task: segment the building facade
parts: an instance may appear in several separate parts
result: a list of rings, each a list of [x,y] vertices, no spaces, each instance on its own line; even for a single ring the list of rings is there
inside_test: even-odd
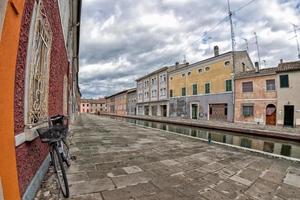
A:
[[[223,54],[219,54],[219,50],[216,46],[214,49],[215,56],[183,67],[175,68],[171,68],[169,71],[169,75],[170,117],[180,117],[196,119],[217,120],[233,122],[233,112],[234,108],[233,97],[233,90],[234,92],[233,83],[234,73],[236,73],[253,69],[253,65],[246,51],[238,51],[234,53],[235,61],[235,68],[233,71],[233,55],[231,51]]]
[[[295,62],[291,62],[281,63],[278,65],[277,76],[277,83],[278,87],[277,92],[278,99],[277,103],[278,107],[277,118],[277,124],[279,125],[299,127],[300,125],[300,68],[300,60]]]
[[[273,68],[261,69],[257,68],[256,70],[238,73],[235,78],[235,122],[242,123],[249,123],[269,125],[276,125],[277,99],[277,95],[276,72],[277,68]]]
[[[168,115],[168,108],[169,110],[168,101],[168,77],[167,79],[168,73],[168,67],[164,67],[151,73],[136,80],[137,84],[137,114],[140,115],[160,116],[167,117]]]
[[[128,90],[127,95],[127,109],[126,114],[129,115],[136,115],[137,113],[137,109],[136,105],[137,101],[137,89],[135,88]]]
[[[106,112],[106,102],[105,98],[100,98],[98,99],[81,99],[80,108],[80,112],[82,113],[86,113],[99,114],[103,112]]]
[[[5,0],[0,2],[0,26],[1,37],[0,48],[0,71],[1,91],[6,94],[1,96],[1,106],[5,106],[5,120],[0,117],[1,131],[7,133],[1,139],[1,145],[0,158],[0,177],[4,199],[33,199],[38,188],[48,168],[50,159],[47,145],[41,143],[36,132],[37,128],[48,125],[43,121],[49,116],[58,114],[73,115],[72,107],[78,107],[78,102],[71,101],[71,94],[78,93],[78,86],[75,78],[78,74],[77,65],[78,61],[72,59],[79,56],[74,47],[79,44],[79,28],[81,1],[77,0],[72,1],[60,0],[41,0],[11,1]],[[79,26],[73,27],[71,22],[75,22]],[[5,155],[1,156],[3,151]],[[63,18],[62,13],[65,13]]]

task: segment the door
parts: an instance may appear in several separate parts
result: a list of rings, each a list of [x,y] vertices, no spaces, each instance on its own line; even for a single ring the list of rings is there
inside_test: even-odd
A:
[[[287,126],[293,126],[294,124],[294,106],[292,105],[285,105],[284,108],[284,125]]]
[[[167,106],[166,105],[162,105],[161,108],[161,116],[166,117],[167,117]]]
[[[148,117],[149,113],[149,106],[145,106],[144,109],[145,116],[146,114]]]
[[[276,125],[276,106],[272,104],[269,104],[266,108],[266,125]]]
[[[198,105],[196,104],[192,104],[192,119],[197,119],[198,117]]]
[[[227,113],[228,111],[227,104],[210,104],[209,107],[209,114],[210,114],[209,118],[210,120],[227,121]]]

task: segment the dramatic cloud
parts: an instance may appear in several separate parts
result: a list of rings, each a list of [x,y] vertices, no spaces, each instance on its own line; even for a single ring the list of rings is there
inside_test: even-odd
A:
[[[188,62],[192,63],[212,56],[213,46],[218,45],[223,53],[231,50],[230,29],[228,18],[227,0],[202,1],[193,0],[83,0],[80,53],[80,86],[83,97],[97,97],[109,95],[127,88],[135,87],[135,79],[163,66],[173,64],[177,61],[182,61],[185,55]],[[300,26],[300,0],[257,0],[247,5],[250,0],[231,0],[231,7],[234,12],[233,19],[236,41],[236,48],[243,51],[247,46],[244,39],[248,40],[249,53],[253,61],[258,61],[255,43],[254,32],[257,32],[263,67],[276,67],[281,58],[287,60],[297,60],[297,49],[293,31],[292,23]]]

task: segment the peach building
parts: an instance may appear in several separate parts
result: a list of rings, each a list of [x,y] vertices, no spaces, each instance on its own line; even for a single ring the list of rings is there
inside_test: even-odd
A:
[[[111,114],[124,115],[128,114],[127,113],[127,94],[128,90],[124,90],[124,91],[119,92],[110,96],[106,97],[107,107],[108,107],[107,112]]]
[[[100,98],[98,99],[81,99],[80,104],[80,112],[83,113],[89,113],[98,114],[102,112],[106,112],[106,102],[105,98]]]
[[[258,66],[256,66],[256,70],[242,72],[236,75],[235,80],[235,122],[259,124],[272,125],[276,125],[277,98],[276,73],[276,68],[271,68],[263,69],[259,70]]]

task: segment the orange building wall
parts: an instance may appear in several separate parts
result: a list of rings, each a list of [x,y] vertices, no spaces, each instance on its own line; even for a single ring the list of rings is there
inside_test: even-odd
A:
[[[2,182],[4,197],[7,200],[16,200],[20,199],[17,174],[14,135],[14,95],[14,84],[16,60],[17,52],[18,48],[21,22],[24,5],[25,0],[9,0],[7,6],[0,45],[0,112],[2,113],[0,116],[0,132],[1,136],[0,143],[0,174]]]
[[[265,124],[266,120],[266,107],[270,104],[274,104],[277,108],[277,94],[276,90],[274,91],[266,91],[266,80],[276,79],[276,75],[267,75],[263,76],[248,78],[246,78],[235,80],[235,122],[242,122],[255,123],[259,122]],[[244,117],[242,114],[242,104],[247,103],[254,103],[254,115],[249,117]],[[243,93],[242,88],[242,82],[248,82],[253,81],[253,92]],[[276,84],[276,88],[278,87]]]

